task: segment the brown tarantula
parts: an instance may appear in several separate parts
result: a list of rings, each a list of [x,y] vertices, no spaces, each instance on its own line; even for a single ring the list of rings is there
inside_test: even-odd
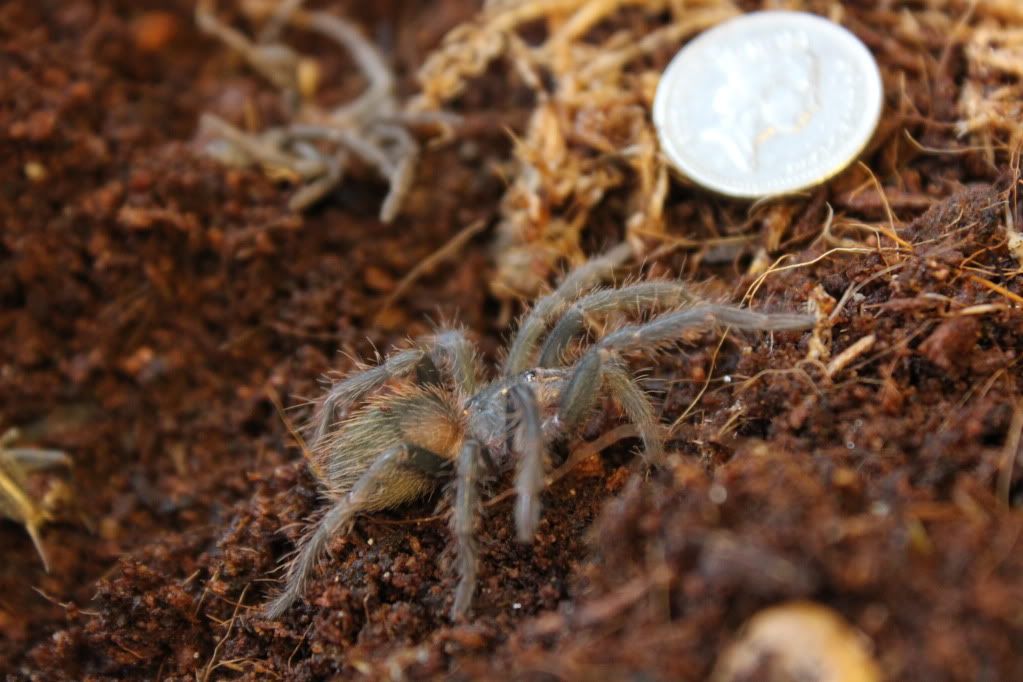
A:
[[[644,281],[613,288],[593,288],[632,252],[623,245],[573,271],[554,292],[540,299],[524,319],[511,344],[498,378],[485,380],[473,344],[458,330],[444,329],[331,386],[311,424],[311,466],[333,504],[301,542],[287,573],[286,587],[265,609],[269,617],[278,617],[302,594],[307,578],[332,535],[349,532],[356,515],[391,508],[434,491],[442,478],[453,476],[454,495],[451,528],[457,547],[456,564],[460,578],[451,617],[463,615],[470,606],[476,582],[477,558],[474,527],[481,510],[478,488],[484,463],[493,471],[507,470],[515,462],[517,540],[530,543],[538,524],[547,445],[578,428],[604,390],[612,395],[640,434],[648,461],[657,462],[662,453],[661,431],[652,403],[626,367],[626,353],[651,353],[677,342],[684,332],[716,323],[749,330],[798,330],[813,326],[814,317],[795,314],[763,314],[723,305],[695,301],[680,282]],[[570,352],[593,323],[619,312],[663,311],[642,322],[616,326],[577,352]],[[353,413],[349,411],[358,400],[365,403]]]

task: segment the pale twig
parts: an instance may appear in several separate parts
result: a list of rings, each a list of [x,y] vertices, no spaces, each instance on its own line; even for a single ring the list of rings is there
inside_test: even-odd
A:
[[[1023,297],[1009,290],[1002,286],[976,275],[970,274],[966,274],[968,278],[1004,297],[1018,304],[1023,304]]]
[[[481,219],[474,222],[460,231],[445,244],[421,261],[403,277],[381,305],[381,309],[377,314],[378,320],[419,278],[430,272],[440,264],[456,255],[469,241],[486,227],[486,221]]]
[[[769,275],[787,270],[811,266],[827,258],[836,253],[864,253],[869,254],[874,253],[874,249],[837,247],[829,250],[810,260],[785,266],[779,265],[790,257],[788,254],[781,256],[763,273],[752,283],[742,298],[743,304],[748,304],[755,296],[760,287]]]
[[[873,334],[869,334],[861,338],[833,358],[826,368],[826,373],[829,378],[832,378],[839,373],[854,361],[861,355],[869,351],[873,346],[878,338]]]
[[[1009,498],[1012,482],[1014,466],[1019,458],[1021,440],[1023,440],[1023,401],[1019,401],[1016,405],[999,461],[998,471],[997,494],[999,499],[1007,506],[1010,502]]]
[[[231,634],[239,611],[243,607],[244,600],[250,584],[246,584],[237,602],[234,609],[226,631],[222,638],[218,641],[216,645],[209,661],[204,668],[201,678],[201,682],[207,682],[210,676],[217,666],[216,661],[221,648]]]
[[[676,430],[699,402],[706,391],[712,379],[718,356],[731,328],[726,328],[721,337],[715,349],[710,362],[710,367],[703,385],[698,393],[686,409],[672,424],[668,430],[669,437],[674,434]]]

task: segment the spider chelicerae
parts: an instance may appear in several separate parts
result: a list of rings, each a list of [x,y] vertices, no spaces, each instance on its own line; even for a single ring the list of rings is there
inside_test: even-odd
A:
[[[642,281],[610,288],[598,288],[632,252],[625,244],[571,272],[554,292],[538,300],[519,326],[496,379],[486,379],[475,347],[458,329],[444,329],[388,356],[381,364],[357,372],[334,384],[319,403],[310,430],[310,465],[332,505],[304,536],[287,568],[285,588],[265,607],[268,617],[278,617],[302,595],[308,577],[332,536],[349,532],[357,515],[393,508],[434,491],[445,480],[452,480],[454,493],[450,526],[456,546],[456,566],[460,579],[453,599],[452,618],[463,616],[471,605],[476,581],[478,554],[473,532],[481,511],[480,483],[483,475],[515,468],[515,519],[518,541],[530,543],[538,526],[547,447],[581,427],[603,393],[610,394],[639,433],[647,460],[656,464],[662,457],[661,427],[652,403],[627,366],[630,355],[651,354],[677,343],[685,332],[716,324],[749,330],[779,331],[812,328],[814,317],[800,314],[763,313],[696,300],[679,281]],[[608,319],[627,312],[641,315],[639,322],[610,324]],[[585,343],[592,329],[600,330],[589,344]]]

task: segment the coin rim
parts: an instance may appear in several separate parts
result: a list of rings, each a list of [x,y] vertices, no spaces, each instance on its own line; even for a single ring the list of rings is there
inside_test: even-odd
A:
[[[879,68],[871,52],[861,40],[846,28],[821,16],[811,13],[781,10],[770,10],[750,13],[726,21],[706,31],[682,47],[662,74],[654,97],[653,118],[661,148],[673,169],[700,186],[720,194],[737,198],[755,199],[792,193],[819,185],[846,169],[866,148],[876,131],[883,108],[883,85]],[[857,127],[851,139],[863,138],[858,144],[851,146],[851,153],[842,156],[809,179],[804,176],[757,191],[715,180],[700,180],[701,169],[687,160],[686,156],[678,147],[669,113],[670,103],[685,86],[675,74],[682,70],[693,54],[720,41],[724,35],[744,30],[748,24],[764,24],[785,27],[805,27],[826,38],[833,37],[850,49],[844,50],[855,62],[862,77],[867,101],[861,126]]]

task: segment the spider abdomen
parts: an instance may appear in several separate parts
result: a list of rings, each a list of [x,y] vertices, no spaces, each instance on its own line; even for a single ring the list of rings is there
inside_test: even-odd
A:
[[[397,505],[431,491],[436,486],[436,477],[425,467],[414,466],[425,456],[451,460],[456,456],[462,437],[462,429],[456,409],[437,391],[413,387],[376,397],[344,420],[321,443],[313,454],[314,470],[321,472],[321,477],[329,496],[336,499],[348,494],[357,482],[379,457],[403,447],[409,451],[409,464],[395,471],[393,478],[393,493],[386,496],[393,503],[382,504],[380,508]]]

